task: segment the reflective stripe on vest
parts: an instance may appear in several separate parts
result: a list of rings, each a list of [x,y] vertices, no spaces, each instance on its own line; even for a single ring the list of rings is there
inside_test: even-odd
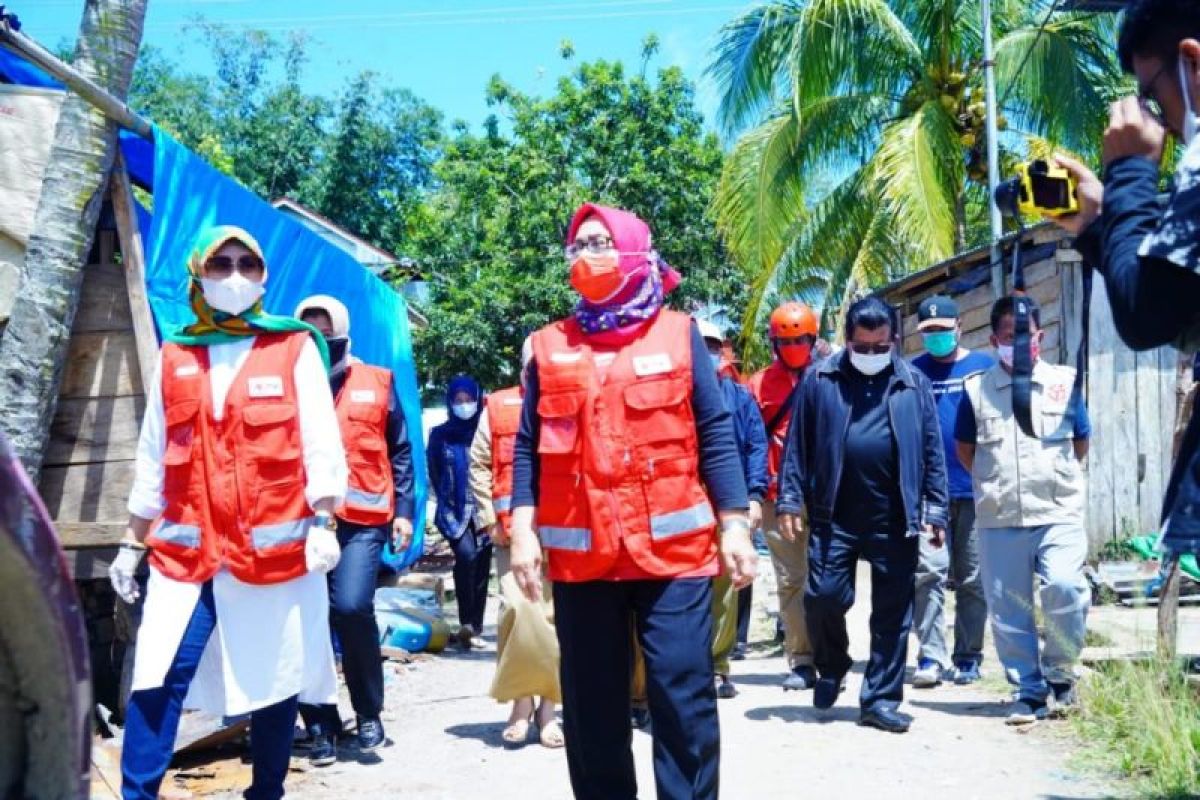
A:
[[[650,531],[653,539],[660,540],[695,531],[715,523],[710,504],[706,502],[701,502],[691,507],[667,514],[650,517]]]
[[[153,534],[156,539],[173,544],[194,549],[199,547],[201,530],[199,526],[183,524],[165,520]]]
[[[512,495],[505,495],[507,496],[498,497],[493,499],[493,507],[494,511],[499,513],[511,511],[512,503]]]
[[[581,552],[587,552],[591,550],[592,531],[586,528],[559,527],[549,526],[538,526],[538,533],[544,547]]]
[[[256,527],[251,529],[251,535],[254,547],[259,550],[304,540],[315,518],[309,517],[300,520]]]
[[[348,487],[344,500],[347,505],[351,504],[360,507],[385,511],[391,511],[391,497],[384,493],[370,493],[354,487]]]

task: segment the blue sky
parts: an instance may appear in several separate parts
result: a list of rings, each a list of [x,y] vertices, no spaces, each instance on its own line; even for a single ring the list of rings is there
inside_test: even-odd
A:
[[[340,3],[311,0],[150,0],[144,41],[161,49],[189,71],[211,72],[212,64],[196,32],[185,26],[198,15],[233,27],[262,29],[281,35],[300,29],[310,37],[307,89],[334,97],[350,76],[367,69],[378,72],[387,84],[407,87],[445,113],[447,120],[462,118],[475,127],[490,113],[483,99],[486,82],[495,72],[524,92],[550,94],[556,79],[571,67],[558,56],[559,42],[570,38],[576,49],[575,61],[608,58],[639,64],[641,42],[648,33],[658,34],[662,44],[654,65],[678,65],[698,86],[698,102],[711,128],[716,104],[715,90],[703,77],[719,27],[753,4],[747,0],[528,0],[345,0]],[[16,0],[7,4],[23,20],[24,32],[50,47],[75,39],[83,0]]]

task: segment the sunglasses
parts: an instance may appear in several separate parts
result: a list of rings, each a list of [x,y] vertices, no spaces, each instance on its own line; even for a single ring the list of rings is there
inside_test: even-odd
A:
[[[847,346],[852,351],[861,355],[878,354],[885,354],[891,351],[892,347],[891,343],[881,343],[873,344],[850,342]]]
[[[245,275],[262,271],[264,267],[263,261],[257,255],[249,254],[238,257],[236,260],[228,256],[212,256],[205,263],[205,273],[217,276],[227,276],[231,275],[235,267],[240,274]]]

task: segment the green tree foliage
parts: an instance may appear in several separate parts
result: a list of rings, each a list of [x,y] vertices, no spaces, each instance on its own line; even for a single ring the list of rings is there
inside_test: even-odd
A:
[[[727,159],[714,207],[732,254],[754,275],[754,289],[743,320],[746,331],[757,330],[777,297],[807,293],[834,311],[855,291],[924,267],[988,237],[980,5],[978,0],[772,0],[745,13],[724,27],[711,70],[722,90],[721,121],[730,133],[749,127]],[[1079,13],[1059,13],[1048,18],[1049,0],[995,0],[997,83],[1003,99],[1005,162],[1030,152],[1044,153],[1052,143],[1086,154],[1095,151],[1106,117],[1107,103],[1120,80],[1112,56],[1112,21]]]
[[[676,68],[661,69],[653,78],[628,75],[620,63],[600,61],[580,65],[546,98],[527,96],[495,76],[488,86],[488,100],[498,112],[477,136],[458,124],[435,171],[438,187],[420,213],[410,219],[411,253],[431,283],[430,328],[418,336],[417,357],[434,395],[454,373],[470,373],[490,389],[514,383],[521,342],[529,332],[568,313],[574,303],[562,251],[569,216],[584,200],[631,209],[651,224],[655,248],[684,275],[683,285],[668,298],[671,305],[691,310],[708,304],[738,309],[745,298],[746,278],[728,261],[709,209],[723,157],[716,137],[704,132],[702,118],[695,108],[693,87]]]
[[[307,59],[306,40],[297,34],[282,40],[260,31],[234,32],[216,25],[201,24],[195,33],[214,59],[215,78],[183,73],[157,49],[142,48],[129,102],[181,141],[267,200],[287,195],[314,209],[376,245],[397,253],[405,248],[406,216],[414,214],[433,178],[433,165],[440,153],[441,114],[406,90],[381,87],[375,74],[365,72],[351,79],[337,101],[305,92],[301,84]]]

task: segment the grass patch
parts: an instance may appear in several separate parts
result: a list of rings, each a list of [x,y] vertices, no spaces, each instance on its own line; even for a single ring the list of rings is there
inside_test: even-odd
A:
[[[1194,798],[1200,795],[1200,701],[1196,688],[1188,684],[1182,664],[1160,660],[1136,662],[1116,661],[1097,669],[1081,686],[1081,710],[1074,718],[1074,724],[1090,757],[1132,779],[1139,797],[1168,798]]]

